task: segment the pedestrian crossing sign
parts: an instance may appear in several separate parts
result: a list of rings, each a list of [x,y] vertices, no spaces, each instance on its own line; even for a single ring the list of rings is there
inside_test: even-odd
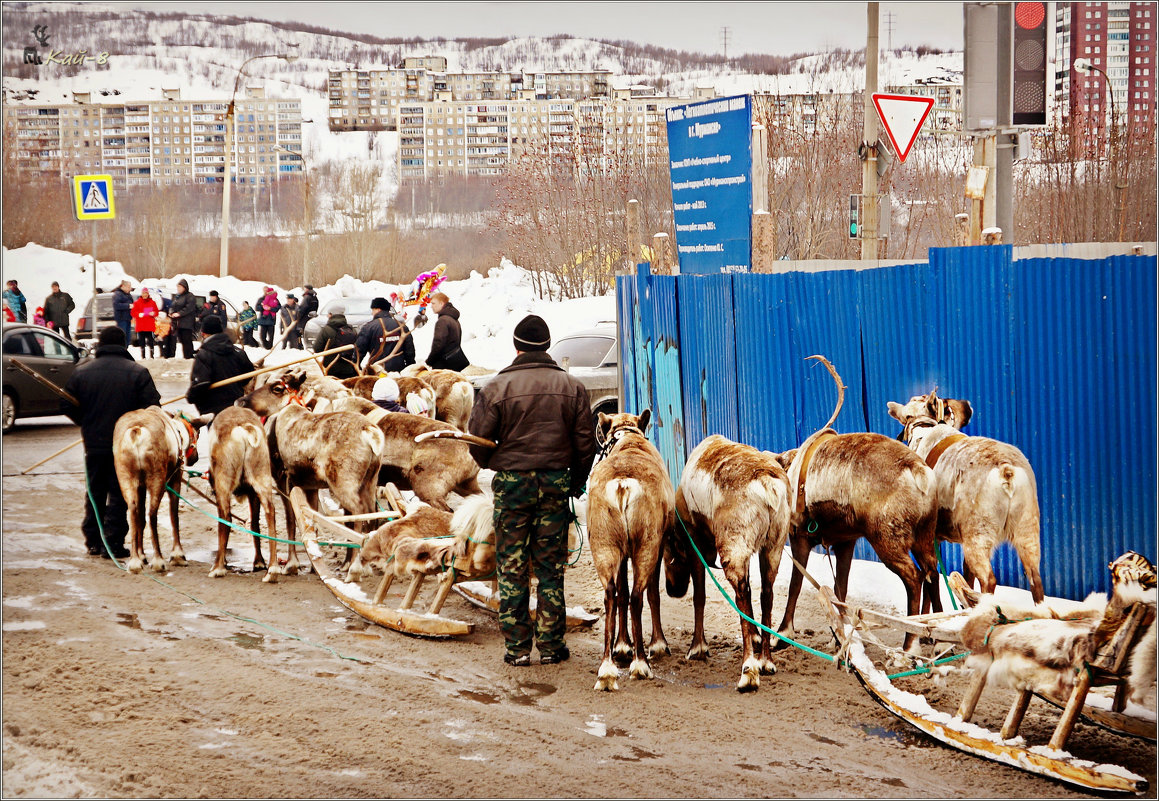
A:
[[[111,175],[74,175],[74,201],[77,220],[110,219],[115,217],[115,207]]]

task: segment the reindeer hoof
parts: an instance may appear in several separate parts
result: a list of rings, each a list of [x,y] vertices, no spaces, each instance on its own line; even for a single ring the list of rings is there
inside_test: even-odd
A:
[[[742,673],[736,688],[738,692],[752,692],[758,690],[760,683],[760,662],[755,658],[751,657],[746,660],[742,666]]]
[[[256,573],[267,570],[267,565],[264,559],[259,559],[254,562],[252,566],[252,571]]]
[[[188,564],[184,554],[171,554],[169,561],[170,566],[185,566]]]
[[[662,656],[671,656],[671,649],[666,641],[662,640],[657,642],[652,643],[649,648],[648,653],[649,660],[654,660],[659,658]]]
[[[168,563],[164,559],[156,558],[150,561],[150,567],[154,572],[163,573],[167,571],[168,567]]]
[[[362,575],[361,569],[357,570],[351,568],[347,573],[343,580],[347,583],[357,583],[361,581]]]
[[[701,643],[692,645],[686,655],[686,661],[707,661],[709,654],[709,649],[706,643]]]
[[[773,675],[776,673],[777,669],[775,665],[771,659],[763,659],[759,661],[760,667],[759,671],[761,675]]]
[[[653,678],[652,672],[646,660],[641,659],[637,659],[632,662],[630,669],[630,677],[634,679],[649,679]]]
[[[284,575],[291,576],[298,575],[300,569],[300,565],[297,561],[293,561],[286,564],[282,569],[282,574]]]
[[[278,577],[281,572],[276,565],[275,567],[271,568],[266,571],[266,575],[262,579],[263,583],[269,583],[273,584],[278,582]]]
[[[143,569],[143,561],[139,558],[131,558],[127,564],[127,570],[132,573],[137,574],[141,573]]]
[[[892,670],[908,670],[913,668],[915,664],[914,656],[908,653],[894,652],[887,657],[886,662],[887,667]]]
[[[215,567],[208,573],[208,577],[213,578],[218,578],[223,577],[227,575],[227,571],[225,567]]]
[[[308,561],[300,564],[299,567],[299,572],[302,574],[308,574],[312,572],[312,564]]]
[[[609,658],[601,664],[594,689],[598,691],[615,691],[619,689],[618,682],[619,670]]]

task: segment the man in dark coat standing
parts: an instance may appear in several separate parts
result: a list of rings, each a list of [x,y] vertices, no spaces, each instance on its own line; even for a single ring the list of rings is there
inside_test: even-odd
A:
[[[321,329],[313,344],[314,353],[318,353],[347,344],[357,344],[357,332],[349,324],[345,316],[345,306],[335,304],[330,311],[327,323]],[[360,375],[355,363],[357,356],[354,350],[322,357],[322,366],[325,374],[340,380]]]
[[[245,380],[211,389],[210,384],[255,370],[253,364],[242,348],[235,346],[217,315],[209,315],[204,320],[202,330],[203,341],[194,358],[190,376],[191,384],[185,398],[193,403],[201,414],[211,413],[218,414],[245,394]]]
[[[182,359],[192,359],[194,354],[193,343],[193,334],[198,312],[197,301],[189,291],[189,287],[186,279],[179,279],[177,286],[177,291],[171,302],[169,316],[182,346]]]
[[[439,292],[432,295],[430,308],[437,316],[430,353],[426,361],[427,366],[432,369],[442,369],[461,371],[471,363],[461,348],[462,329],[459,321],[460,313],[445,293]]]
[[[199,313],[199,318],[203,321],[209,315],[214,315],[219,317],[224,325],[228,324],[227,308],[225,302],[221,300],[216,290],[211,290],[208,294],[207,301],[201,309]]]
[[[582,383],[558,366],[546,352],[551,340],[548,326],[539,316],[529,315],[514,329],[515,360],[482,388],[475,402],[468,425],[469,433],[498,442],[496,449],[470,445],[471,454],[479,465],[496,471],[492,481],[495,513],[495,540],[500,598],[499,622],[506,644],[505,662],[517,666],[529,665],[534,634],[542,665],[558,663],[571,656],[565,642],[564,566],[567,560],[567,530],[572,517],[567,498],[582,496],[597,449],[588,394]],[[530,572],[538,578],[537,613],[534,628],[529,615]]]
[[[309,319],[317,315],[319,308],[319,301],[315,290],[311,284],[305,284],[299,306],[300,310],[298,327],[299,331],[299,336]]]
[[[118,326],[108,326],[100,331],[94,359],[78,367],[63,388],[76,398],[80,406],[62,400],[61,410],[81,427],[85,450],[85,467],[91,499],[86,501],[82,530],[89,555],[109,557],[101,538],[101,526],[113,556],[122,559],[129,555],[123,543],[128,532],[127,509],[116,474],[113,453],[113,434],[116,423],[124,413],[160,404],[160,395],[149,372],[131,358],[123,331]]]
[[[66,338],[71,338],[69,330],[70,322],[70,313],[76,308],[71,294],[61,291],[59,283],[55,281],[51,285],[52,292],[45,300],[43,306],[46,325],[59,333]]]
[[[412,337],[405,323],[398,322],[390,314],[389,304],[385,298],[377,297],[372,300],[370,307],[375,313],[372,319],[363,325],[359,332],[356,345],[358,364],[362,364],[364,358],[367,366],[380,360],[386,360],[382,368],[387,372],[399,372],[407,366],[415,363],[415,351]],[[398,344],[402,337],[402,345],[394,356],[390,357]]]
[[[131,327],[132,321],[131,311],[133,300],[131,293],[131,283],[127,280],[123,280],[113,292],[112,299],[115,324],[125,332],[126,343],[132,343]]]

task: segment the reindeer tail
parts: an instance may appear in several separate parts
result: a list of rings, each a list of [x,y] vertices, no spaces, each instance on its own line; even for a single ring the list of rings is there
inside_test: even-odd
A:
[[[485,495],[479,494],[468,497],[453,514],[449,529],[455,540],[455,556],[465,556],[469,549],[469,543],[491,543],[494,539],[493,523],[494,513],[493,501]]]
[[[1009,497],[1013,497],[1016,490],[1014,480],[1016,476],[1016,469],[1008,462],[1003,462],[998,469],[998,474],[1003,492]]]
[[[376,425],[368,424],[363,427],[361,435],[362,440],[368,445],[375,456],[380,459],[385,450],[386,443],[385,436],[380,428]]]

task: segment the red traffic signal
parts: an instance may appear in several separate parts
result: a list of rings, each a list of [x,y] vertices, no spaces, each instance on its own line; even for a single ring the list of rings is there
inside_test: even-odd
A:
[[[1015,4],[1012,49],[1012,121],[1014,125],[1033,126],[1046,124],[1046,96],[1047,74],[1046,46],[1047,42],[1046,21],[1046,4],[1041,2],[1019,2]]]

